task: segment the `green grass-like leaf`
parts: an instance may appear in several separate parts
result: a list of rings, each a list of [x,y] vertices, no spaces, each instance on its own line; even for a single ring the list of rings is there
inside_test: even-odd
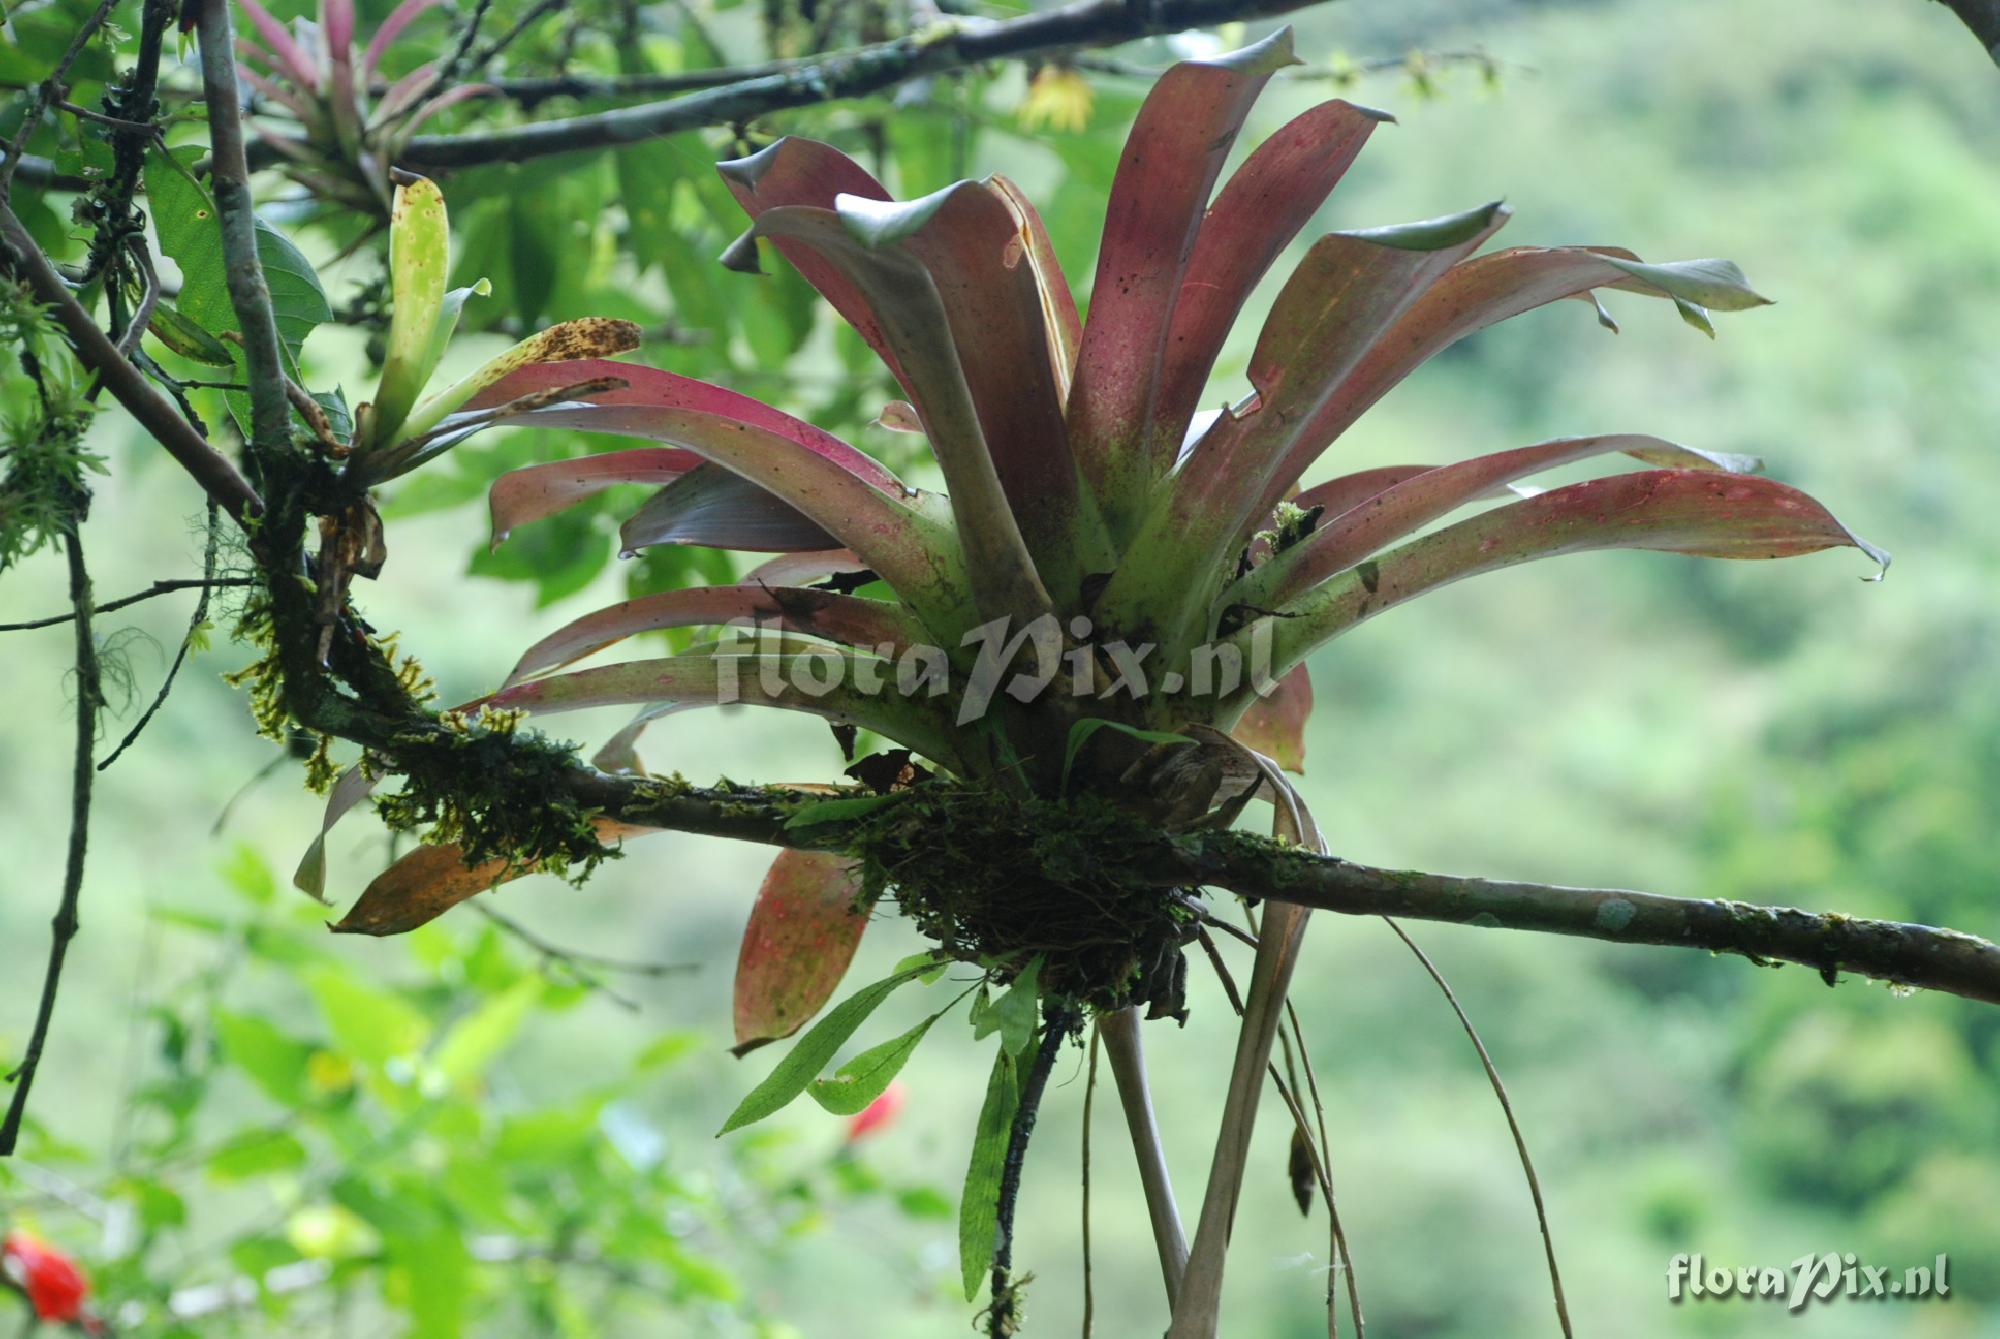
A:
[[[931,970],[936,962],[930,960],[901,970],[856,992],[830,1011],[797,1042],[768,1077],[745,1097],[717,1134],[722,1135],[770,1116],[800,1096],[864,1020],[900,986]]]
[[[960,1205],[960,1244],[962,1280],[966,1301],[975,1299],[992,1257],[997,1229],[998,1198],[1014,1116],[1019,1102],[1018,1070],[1013,1055],[1004,1044],[998,1050],[976,1128],[975,1139]]]

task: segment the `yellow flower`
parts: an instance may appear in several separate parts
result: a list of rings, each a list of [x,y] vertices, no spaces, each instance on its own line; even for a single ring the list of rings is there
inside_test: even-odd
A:
[[[1081,73],[1072,68],[1050,64],[1042,66],[1035,74],[1016,114],[1024,129],[1035,130],[1045,128],[1072,133],[1082,131],[1088,123],[1093,103],[1091,86]]]

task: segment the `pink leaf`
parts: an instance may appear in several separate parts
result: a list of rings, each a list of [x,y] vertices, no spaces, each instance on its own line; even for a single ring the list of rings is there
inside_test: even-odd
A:
[[[1170,69],[1149,93],[1123,149],[1107,206],[1102,239],[1069,407],[1069,420],[1080,462],[1115,530],[1125,530],[1150,480],[1144,435],[1151,420],[1171,321],[1209,195],[1252,103],[1275,70],[1295,63],[1289,27],[1250,47],[1217,60],[1184,62]]]
[[[629,600],[583,616],[541,639],[524,653],[502,686],[510,687],[529,676],[565,666],[637,633],[674,628],[718,625],[751,619],[764,626],[821,636],[844,645],[870,649],[885,658],[922,639],[922,633],[896,605],[807,588],[746,584],[676,590]]]
[[[600,667],[519,682],[471,706],[549,713],[610,705],[636,705],[671,702],[710,705],[740,702],[810,713],[834,722],[874,730],[956,771],[963,771],[958,754],[958,737],[948,700],[905,695],[896,689],[895,665],[871,656],[860,656],[825,645],[798,652],[734,654],[724,644],[712,654],[684,655]],[[756,643],[744,636],[734,648],[747,653]]]
[[[851,199],[840,202],[839,214],[852,227],[887,227],[895,238],[863,249],[878,265],[856,258],[845,262],[911,383],[920,415],[933,427],[943,410],[939,398],[958,395],[957,378],[962,375],[995,476],[1044,583],[1073,603],[1083,575],[1078,539],[1102,534],[1094,508],[1084,505],[1064,419],[1063,391],[1052,356],[1044,292],[1023,245],[1021,220],[1005,194],[987,183],[963,182],[909,205],[878,205]],[[948,334],[935,331],[930,311],[884,310],[909,296],[887,254],[893,247],[909,253],[930,277]],[[931,435],[955,499],[964,494],[965,463],[951,457],[966,448],[951,432],[938,431]],[[956,358],[941,357],[943,342],[959,352]]]
[[[628,384],[590,393],[582,403],[560,404],[506,420],[525,426],[555,426],[633,436],[682,447],[724,466],[777,496],[861,555],[907,598],[937,610],[956,609],[964,600],[954,582],[954,547],[947,529],[924,508],[924,501],[873,460],[837,438],[748,397],[657,369],[587,361],[520,367],[479,392],[466,406],[473,411],[582,377],[617,377]]]
[[[696,453],[673,448],[640,448],[538,464],[508,471],[497,478],[488,492],[493,546],[497,548],[517,526],[550,516],[604,489],[622,484],[667,484],[704,463]]]
[[[372,76],[389,47],[407,26],[424,12],[442,2],[442,0],[403,0],[384,21],[371,38],[364,53],[361,67],[364,77]]]
[[[1854,535],[1815,500],[1794,488],[1758,477],[1683,470],[1664,470],[1625,474],[1571,485],[1469,518],[1358,565],[1305,594],[1277,624],[1277,664],[1295,664],[1307,651],[1386,609],[1459,579],[1551,556],[1598,549],[1635,548],[1731,559],[1767,559],[1793,556],[1841,546],[1858,548],[1886,569],[1890,556]]]
[[[322,88],[319,73],[313,61],[278,20],[254,0],[236,0],[249,18],[263,40],[289,75],[305,90],[317,92]]]
[[[1152,449],[1157,470],[1171,464],[1229,331],[1247,299],[1281,251],[1318,210],[1386,114],[1339,101],[1324,103],[1293,119],[1259,146],[1230,178],[1203,219],[1174,313],[1160,377],[1160,394],[1154,409]]]
[[[741,944],[734,989],[735,1053],[741,1055],[766,1043],[792,1035],[824,1006],[844,975],[869,921],[865,910],[857,906],[861,887],[855,862],[837,855],[787,849],[779,853],[767,874],[752,909]]]
[[[495,85],[484,83],[459,85],[436,97],[425,102],[415,110],[402,130],[406,134],[412,133],[433,117],[445,110],[460,103],[474,98],[495,95],[499,90]]]
[[[1619,248],[1518,247],[1467,260],[1448,271],[1408,309],[1352,370],[1310,423],[1300,426],[1297,449],[1306,457],[1314,457],[1358,419],[1362,413],[1419,366],[1460,339],[1509,318],[1562,299],[1585,296],[1594,289],[1612,287],[1667,297],[1656,287],[1637,283],[1616,261],[1637,261],[1633,253]]]
[[[1253,698],[1230,732],[1237,741],[1269,757],[1286,770],[1303,775],[1305,754],[1304,729],[1313,707],[1313,693],[1306,666],[1300,663],[1283,675],[1268,696]]]
[[[1621,453],[1648,464],[1669,469],[1753,473],[1761,464],[1755,458],[1703,452],[1645,435],[1621,434],[1560,440],[1492,454],[1426,471],[1370,496],[1342,514],[1325,516],[1313,533],[1260,568],[1247,580],[1241,599],[1257,607],[1276,608],[1309,587],[1475,499],[1490,495],[1497,487],[1561,465],[1606,454]]]
[[[1029,266],[1034,274],[1044,310],[1044,324],[1049,342],[1049,355],[1062,403],[1066,408],[1081,339],[1081,322],[1073,293],[1038,211],[1016,184],[1003,175],[995,174],[987,183],[1004,198],[1017,219],[1022,264]]]
[[[1506,208],[1495,202],[1460,214],[1416,224],[1325,236],[1316,242],[1279,294],[1260,334],[1248,372],[1256,394],[1251,404],[1223,414],[1198,441],[1176,474],[1165,505],[1153,507],[1126,560],[1100,597],[1100,617],[1111,626],[1138,626],[1152,613],[1144,607],[1155,569],[1169,564],[1198,581],[1231,559],[1311,462],[1294,451],[1298,429],[1316,413],[1346,373],[1420,293],[1505,221]],[[1192,625],[1161,628],[1173,647],[1204,634]]]
[[[796,136],[783,138],[753,156],[718,164],[717,169],[753,223],[771,208],[802,205],[831,210],[837,197],[844,194],[875,200],[891,200],[891,194],[861,166],[829,144]],[[884,340],[867,303],[848,276],[809,247],[789,238],[773,237],[777,249],[864,339],[908,391],[908,382]]]
[[[384,93],[375,113],[377,121],[389,121],[429,92],[439,78],[436,63],[424,63],[392,83]]]
[[[963,188],[954,187],[908,205],[888,205],[851,196],[838,197],[838,212],[798,205],[765,210],[756,224],[757,234],[790,239],[807,247],[838,272],[868,306],[882,338],[902,368],[931,445],[943,469],[973,597],[982,617],[1031,621],[1051,608],[1049,595],[1000,480],[940,290],[920,258],[902,245],[946,209]]]

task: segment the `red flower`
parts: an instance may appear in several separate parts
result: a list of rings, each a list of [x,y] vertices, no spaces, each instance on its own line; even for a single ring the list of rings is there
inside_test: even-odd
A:
[[[881,1095],[850,1120],[847,1130],[846,1140],[851,1144],[886,1127],[896,1119],[906,1099],[906,1090],[900,1081],[893,1081]]]
[[[73,1260],[27,1230],[16,1229],[0,1240],[0,1268],[19,1283],[39,1318],[44,1321],[73,1322],[82,1319],[83,1304],[89,1290],[88,1282]]]

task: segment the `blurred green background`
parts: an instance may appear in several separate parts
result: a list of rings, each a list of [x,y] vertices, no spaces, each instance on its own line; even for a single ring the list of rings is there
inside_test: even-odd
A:
[[[1319,468],[1444,459],[1575,433],[1632,429],[1765,459],[1898,559],[1880,586],[1852,552],[1753,566],[1617,553],[1519,569],[1447,589],[1321,652],[1304,790],[1338,852],[1362,861],[1555,882],[1607,883],[1929,921],[1993,937],[2000,798],[2000,529],[2000,77],[1942,6],[1907,0],[1774,4],[1350,0],[1296,17],[1310,74],[1420,49],[1430,60],[1342,85],[1275,81],[1245,141],[1336,92],[1395,112],[1318,221],[1318,230],[1406,221],[1506,197],[1510,242],[1622,243],[1650,259],[1731,256],[1778,305],[1724,321],[1710,344],[1659,304],[1609,295],[1625,331],[1613,339],[1575,302],[1526,316],[1455,348],[1390,396]],[[113,1299],[332,1260],[334,1281],[190,1321],[192,1333],[759,1334],[890,1339],[964,1332],[953,1211],[989,1053],[941,1027],[904,1074],[910,1101],[894,1127],[843,1155],[841,1123],[802,1102],[747,1136],[709,1137],[773,1056],[726,1053],[735,943],[769,851],[685,836],[650,837],[577,890],[546,876],[507,886],[494,905],[557,943],[686,969],[611,982],[637,1009],[576,984],[466,909],[411,940],[330,940],[284,881],[320,816],[289,765],[239,793],[277,751],[253,737],[224,623],[135,751],[102,778],[84,916],[40,1089],[34,1169],[0,1172],[0,1215],[27,1219],[93,1264]],[[1537,1158],[1581,1335],[2000,1336],[2000,1016],[1985,1006],[1697,955],[1413,925],[1484,1032]],[[1372,1330],[1405,1339],[1552,1333],[1533,1214],[1502,1118],[1449,1008],[1382,924],[1319,917],[1295,991],[1328,1106],[1338,1190]],[[888,395],[787,274],[752,281],[708,265],[727,220],[705,170],[728,145],[691,138],[603,159],[472,173],[447,183],[463,275],[492,274],[495,327],[600,312],[671,325],[640,356],[749,390],[889,454],[907,449],[865,424]],[[533,638],[631,588],[720,571],[707,556],[616,563],[614,503],[529,529],[488,557],[480,492],[496,471],[577,444],[525,434],[481,441],[391,496],[391,577],[357,596],[458,702],[490,688]],[[805,127],[852,145],[875,139],[903,193],[1002,169],[1040,199],[1072,276],[1087,280],[1100,201],[1142,82],[1100,75],[1087,131],[1024,130],[1020,69],[820,114]],[[30,1022],[68,818],[67,633],[8,635],[0,754],[0,1054],[17,1054]],[[1285,1126],[1267,1109],[1231,1261],[1226,1334],[1321,1334],[1325,1224],[1300,1221],[1285,1181]],[[197,498],[109,415],[95,438],[113,459],[85,533],[101,598],[199,566]],[[1059,1065],[1029,1159],[1016,1264],[1032,1272],[1028,1334],[1078,1331],[1081,1056]],[[1773,1266],[1827,1250],[1898,1268],[1950,1254],[1952,1297],[1923,1303],[1667,1303],[1668,1260]],[[811,718],[728,710],[671,716],[645,738],[648,764],[698,780],[828,781],[842,761]],[[1109,1089],[1099,1095],[1092,1192],[1098,1334],[1156,1334],[1165,1318],[1139,1193]],[[1233,1028],[1201,970],[1190,1023],[1148,1029],[1158,1102],[1185,1208],[1194,1212]],[[131,721],[184,630],[185,608],[161,599],[101,622],[132,670]],[[413,1040],[456,1035],[465,1062],[418,1099],[356,1016]],[[0,622],[61,608],[61,559],[47,553],[0,579]],[[333,837],[329,890],[350,897],[391,853],[365,816]],[[322,378],[361,386],[362,339],[326,328],[307,348]],[[865,941],[851,981],[871,980],[918,943],[887,921]],[[857,1040],[885,1038],[941,1002],[906,991]],[[466,1241],[541,1241],[551,1258],[484,1259]],[[703,60],[671,27],[647,48],[662,67]],[[623,720],[614,712],[551,723],[594,744]],[[379,272],[365,255],[327,269],[334,296]],[[1217,391],[1235,391],[1255,320],[1241,327]],[[649,1261],[639,1283],[599,1268],[598,1250]]]

